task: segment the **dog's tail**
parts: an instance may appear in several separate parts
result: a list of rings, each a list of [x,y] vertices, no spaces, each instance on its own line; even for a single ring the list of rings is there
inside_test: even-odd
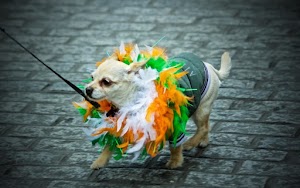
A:
[[[231,68],[231,60],[230,56],[228,52],[224,52],[221,58],[221,66],[220,70],[213,69],[215,73],[216,73],[220,80],[222,80],[226,79],[229,75]]]

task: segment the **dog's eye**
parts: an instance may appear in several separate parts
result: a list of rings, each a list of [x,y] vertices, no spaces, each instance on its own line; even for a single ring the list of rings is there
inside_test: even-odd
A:
[[[94,78],[91,74],[91,79],[94,80]]]
[[[103,79],[99,81],[100,86],[104,86],[108,87],[108,86],[112,85],[113,82],[110,80],[106,78],[103,78]]]

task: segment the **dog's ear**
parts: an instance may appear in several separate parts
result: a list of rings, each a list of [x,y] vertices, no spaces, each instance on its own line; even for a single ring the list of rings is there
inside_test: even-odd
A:
[[[128,74],[132,73],[133,72],[137,72],[141,69],[145,67],[145,66],[148,61],[149,60],[144,60],[146,61],[138,62],[134,62],[130,64],[128,70]]]
[[[118,60],[118,59],[117,55],[113,54],[111,56],[104,58],[100,61],[96,63],[97,68],[98,67],[103,63],[108,60]]]

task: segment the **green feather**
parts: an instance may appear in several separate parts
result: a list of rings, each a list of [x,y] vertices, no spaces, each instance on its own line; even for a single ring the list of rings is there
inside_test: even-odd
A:
[[[114,141],[115,141],[113,144],[115,149],[115,153],[114,158],[116,160],[118,160],[122,158],[123,153],[122,149],[118,148],[117,149],[117,144],[118,146],[120,142],[121,144],[120,138],[118,138],[114,137]]]
[[[92,140],[92,145],[96,145],[94,144],[99,143],[99,141],[101,138],[102,136],[103,138],[103,135],[98,138],[94,140]]]
[[[160,146],[158,150],[161,151],[164,147],[164,143],[162,142],[161,141]]]
[[[188,108],[185,106],[180,106],[181,117],[174,109],[173,130],[174,128],[173,135],[173,142],[175,147],[178,138],[181,133],[185,133],[186,126],[187,120],[188,122],[188,117],[189,113]]]
[[[93,109],[91,113],[91,118],[100,118],[99,112],[95,109]]]
[[[129,56],[125,56],[123,60],[123,64],[124,63],[128,65],[132,62],[133,61],[131,61]]]
[[[145,56],[143,54],[139,54],[137,60],[137,62],[141,62],[145,60],[147,60]]]
[[[76,86],[78,87],[78,88],[82,90],[85,89],[85,86],[84,86],[80,84]]]
[[[93,81],[92,78],[87,78],[89,79],[82,80],[82,82],[87,83],[89,83]]]
[[[122,149],[118,148],[117,145],[119,145],[121,142],[120,138],[114,136],[108,133],[104,135],[102,135],[98,138],[92,141],[92,143],[94,146],[97,142],[101,148],[107,145],[111,147],[109,149],[113,152],[114,156],[114,159],[117,160],[121,159],[123,155],[123,153]]]
[[[170,60],[167,62],[167,67],[172,67],[179,68],[177,67],[182,67],[186,64],[183,62],[181,62]]]
[[[148,154],[147,155],[147,151],[146,148],[144,148],[139,157],[139,160],[144,160]]]
[[[86,109],[85,109],[81,107],[77,107],[78,112],[79,110],[80,115],[84,116],[86,113],[87,112]]]
[[[146,64],[146,68],[151,67],[152,69],[156,69],[159,73],[160,72],[165,68],[166,62],[163,58],[159,57],[153,57],[149,59]]]

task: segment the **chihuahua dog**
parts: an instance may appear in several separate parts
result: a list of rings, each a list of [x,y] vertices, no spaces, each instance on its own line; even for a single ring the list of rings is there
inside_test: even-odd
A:
[[[146,62],[134,62],[129,65],[119,61],[117,61],[117,57],[112,56],[99,65],[97,69],[92,74],[93,81],[86,86],[86,94],[90,100],[97,101],[105,99],[112,102],[115,107],[120,108],[125,105],[130,95],[131,97],[136,90],[133,80],[139,70],[144,67]],[[210,78],[210,83],[207,87],[205,95],[201,99],[200,103],[192,117],[197,127],[196,133],[182,145],[174,147],[170,147],[170,159],[166,165],[170,169],[176,168],[182,166],[183,160],[182,150],[190,150],[195,147],[198,146],[204,147],[208,145],[209,139],[208,135],[209,131],[209,117],[212,109],[213,103],[216,100],[221,81],[228,77],[231,67],[231,59],[228,52],[225,52],[221,58],[221,66],[220,70],[216,70],[211,64],[204,63],[208,74]],[[112,154],[108,146],[105,146],[99,157],[95,160],[91,166],[92,169],[99,169],[107,164]]]

